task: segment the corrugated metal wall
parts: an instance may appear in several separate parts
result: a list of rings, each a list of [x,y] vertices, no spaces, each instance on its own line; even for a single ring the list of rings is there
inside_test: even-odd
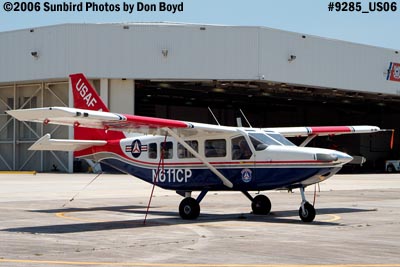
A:
[[[398,83],[386,80],[387,72],[391,61],[400,62],[400,56],[396,52],[392,50],[321,38],[299,34],[268,30],[261,30],[260,40],[261,46],[261,71],[265,76],[267,80],[274,80],[289,83],[358,91],[386,93],[391,94],[400,94],[400,87]],[[289,61],[290,54],[296,56],[295,60]]]
[[[68,83],[66,82],[48,83],[16,84],[8,86],[0,86],[0,170],[30,170],[47,171],[56,170],[64,172],[68,171],[68,155],[66,152],[54,151],[29,151],[28,148],[39,138],[47,133],[51,133],[52,137],[64,139],[68,137],[68,131],[66,126],[44,125],[36,123],[24,122],[17,121],[4,112],[11,109],[19,109],[34,108],[48,106],[68,106]]]
[[[198,80],[206,79],[231,80],[262,80],[311,86],[400,95],[400,84],[386,80],[386,73],[390,62],[400,62],[400,55],[392,50],[310,36],[304,37],[300,34],[259,27],[243,27],[173,24],[164,24],[68,24],[0,33],[0,82],[8,82],[32,80],[45,80],[55,78],[65,78],[69,73],[82,72],[93,78],[161,79]],[[289,55],[295,55],[296,59],[289,63]],[[32,56],[30,52],[37,52],[37,57]]]

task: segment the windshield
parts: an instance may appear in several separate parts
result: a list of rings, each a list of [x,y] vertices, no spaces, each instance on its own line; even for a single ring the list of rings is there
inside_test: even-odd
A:
[[[268,133],[267,135],[271,137],[282,144],[286,146],[295,146],[295,144],[294,144],[282,135],[278,133]]]
[[[271,145],[286,146],[295,146],[295,145],[279,133],[270,133],[266,134],[262,133],[249,133],[250,138],[254,147],[255,147],[256,149],[259,144],[266,144],[267,146]]]
[[[272,138],[265,134],[261,133],[249,133],[249,135],[251,138],[251,140],[255,148],[260,144],[272,145],[283,145]]]

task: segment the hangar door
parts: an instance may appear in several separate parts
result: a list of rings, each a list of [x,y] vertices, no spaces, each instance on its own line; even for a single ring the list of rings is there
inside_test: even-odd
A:
[[[253,127],[317,126],[330,125],[376,125],[382,128],[399,129],[397,119],[400,115],[400,109],[398,103],[390,99],[383,102],[370,96],[356,97],[345,92],[337,92],[333,95],[329,89],[320,90],[319,94],[306,88],[275,88],[263,88],[264,84],[259,85],[243,83],[236,83],[232,86],[228,85],[199,82],[164,82],[136,81],[135,88],[135,114],[140,115],[217,124],[207,107],[210,107],[221,125],[236,126],[236,117],[240,117],[240,108],[244,113]],[[399,146],[395,138],[394,148],[390,150],[390,132],[382,132],[378,137],[371,135],[355,135],[324,137],[317,138],[308,146],[313,146],[337,149],[355,156],[362,156],[367,158],[366,167],[370,169],[383,169],[383,161],[399,154]],[[299,144],[304,140],[302,139],[292,141]],[[246,122],[242,119],[243,126],[248,126]],[[396,136],[400,132],[396,130]]]
[[[0,170],[17,170],[55,171],[68,172],[68,156],[67,152],[44,151],[29,151],[28,148],[39,138],[48,132],[55,138],[68,138],[68,128],[64,126],[46,125],[28,122],[20,122],[7,115],[6,111],[12,109],[22,109],[55,106],[68,106],[68,81],[61,82],[5,85],[0,86]]]

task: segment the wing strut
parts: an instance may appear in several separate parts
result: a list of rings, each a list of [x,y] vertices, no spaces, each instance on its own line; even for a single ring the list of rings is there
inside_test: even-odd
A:
[[[167,132],[179,142],[183,146],[198,159],[208,167],[223,183],[226,187],[232,188],[233,184],[220,172],[211,164],[203,157],[197,152],[189,145],[177,134],[171,129],[169,128],[164,128]]]
[[[311,142],[314,138],[318,136],[319,135],[315,135],[316,134],[312,135],[309,135],[299,146],[299,147],[303,147],[307,146],[309,142]]]

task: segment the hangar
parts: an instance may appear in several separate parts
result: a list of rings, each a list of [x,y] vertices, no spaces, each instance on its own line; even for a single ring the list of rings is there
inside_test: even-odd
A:
[[[9,109],[73,105],[67,76],[71,73],[84,72],[113,112],[213,123],[213,117],[208,110],[209,106],[222,125],[235,125],[241,108],[253,127],[369,124],[399,130],[400,126],[400,83],[390,77],[392,63],[400,62],[399,52],[395,50],[335,40],[263,27],[207,25],[171,23],[119,23],[113,24],[66,24],[19,30],[0,33],[0,170],[28,170],[73,172],[73,155],[65,152],[36,152],[26,150],[34,141],[46,133],[51,133],[56,138],[66,138],[73,135],[72,130],[64,127],[17,122],[4,112]],[[367,158],[366,169],[379,169],[383,160],[399,156],[399,138],[395,138],[394,148],[390,149],[390,133],[383,132],[375,135],[319,138],[314,144],[320,146],[335,146],[353,155],[361,155]]]

